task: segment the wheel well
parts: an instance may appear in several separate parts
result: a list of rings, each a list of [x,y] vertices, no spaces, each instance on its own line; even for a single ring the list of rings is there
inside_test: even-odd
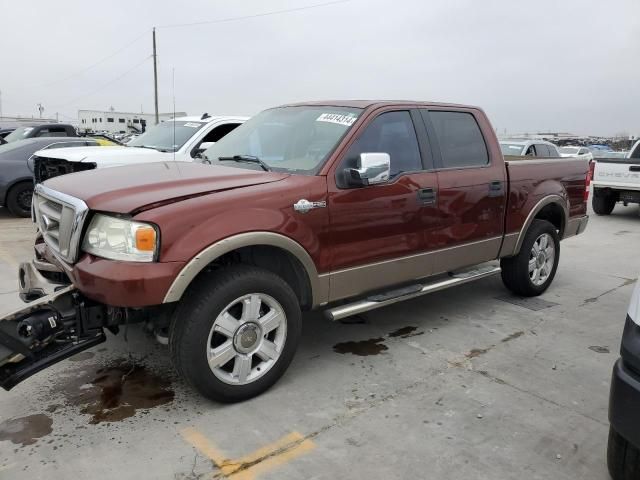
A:
[[[239,264],[244,264],[256,266],[272,272],[279,276],[288,283],[298,298],[302,309],[306,310],[312,307],[313,299],[310,281],[307,273],[301,262],[292,254],[282,248],[266,245],[256,245],[240,248],[229,252],[214,260],[204,271],[211,271],[228,265]]]
[[[555,203],[550,203],[542,208],[536,215],[534,218],[548,221],[555,226],[559,233],[561,239],[564,233],[565,223],[565,214],[562,208],[559,204]]]

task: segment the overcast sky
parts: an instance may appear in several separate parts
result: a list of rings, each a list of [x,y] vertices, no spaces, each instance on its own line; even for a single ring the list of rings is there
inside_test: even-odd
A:
[[[176,110],[195,114],[253,114],[266,107],[294,101],[336,98],[369,98],[429,100],[473,104],[483,107],[499,132],[565,131],[586,134],[640,133],[640,0],[353,0],[320,8],[216,24],[174,28],[160,26],[256,14],[323,3],[329,0],[256,0],[108,1],[101,10],[85,0],[28,0],[0,0],[0,87],[4,115],[37,115],[36,103],[43,103],[45,116],[63,115],[60,120],[77,119],[77,109],[107,109],[111,106],[120,111],[153,112],[151,27],[158,26],[160,111],[172,111],[172,71],[175,67]],[[99,65],[74,75],[136,40]]]

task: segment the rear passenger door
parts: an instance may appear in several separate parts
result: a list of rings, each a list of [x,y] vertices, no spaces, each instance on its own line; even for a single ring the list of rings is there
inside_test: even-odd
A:
[[[438,198],[437,202],[441,225],[434,247],[439,250],[434,259],[434,273],[445,272],[497,258],[502,240],[507,189],[504,164],[498,156],[492,157],[483,138],[493,133],[489,131],[483,132],[477,117],[478,113],[473,110],[450,111],[439,109],[422,109],[421,113],[434,151],[434,159],[437,172]],[[489,128],[485,121],[485,128]]]

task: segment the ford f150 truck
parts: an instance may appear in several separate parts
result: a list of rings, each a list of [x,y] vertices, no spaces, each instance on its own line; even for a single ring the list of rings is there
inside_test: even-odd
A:
[[[625,206],[630,203],[640,203],[640,139],[634,145],[625,158],[604,158],[598,157],[592,165],[593,173],[592,188],[593,186],[592,206],[595,213],[599,215],[610,215],[617,202],[622,202]]]
[[[64,175],[35,186],[33,214],[39,229],[33,261],[19,266],[20,296],[31,303],[0,321],[0,385],[8,389],[46,366],[106,340],[104,329],[115,333],[122,325],[145,320],[165,337],[176,369],[204,396],[221,401],[239,401],[259,394],[276,382],[292,359],[301,334],[303,310],[322,309],[335,320],[502,272],[503,283],[517,295],[532,296],[542,294],[553,280],[559,262],[560,240],[581,233],[586,227],[587,162],[581,159],[503,158],[492,127],[481,109],[456,105],[413,102],[340,101],[289,105],[267,110],[244,123],[205,152],[205,163],[161,162]]]
[[[193,161],[204,150],[245,121],[246,117],[205,116],[199,117],[182,117],[163,122],[151,128],[125,145],[106,149],[97,147],[78,148],[36,152],[33,158],[35,183],[60,175],[98,168],[163,161]]]

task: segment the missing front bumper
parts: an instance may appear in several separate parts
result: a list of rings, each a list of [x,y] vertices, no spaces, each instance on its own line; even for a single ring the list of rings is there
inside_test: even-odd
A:
[[[9,390],[19,383],[38,372],[75,354],[92,347],[106,340],[102,327],[106,318],[106,307],[87,301],[70,285],[32,301],[24,307],[10,313],[0,320],[0,387]]]

